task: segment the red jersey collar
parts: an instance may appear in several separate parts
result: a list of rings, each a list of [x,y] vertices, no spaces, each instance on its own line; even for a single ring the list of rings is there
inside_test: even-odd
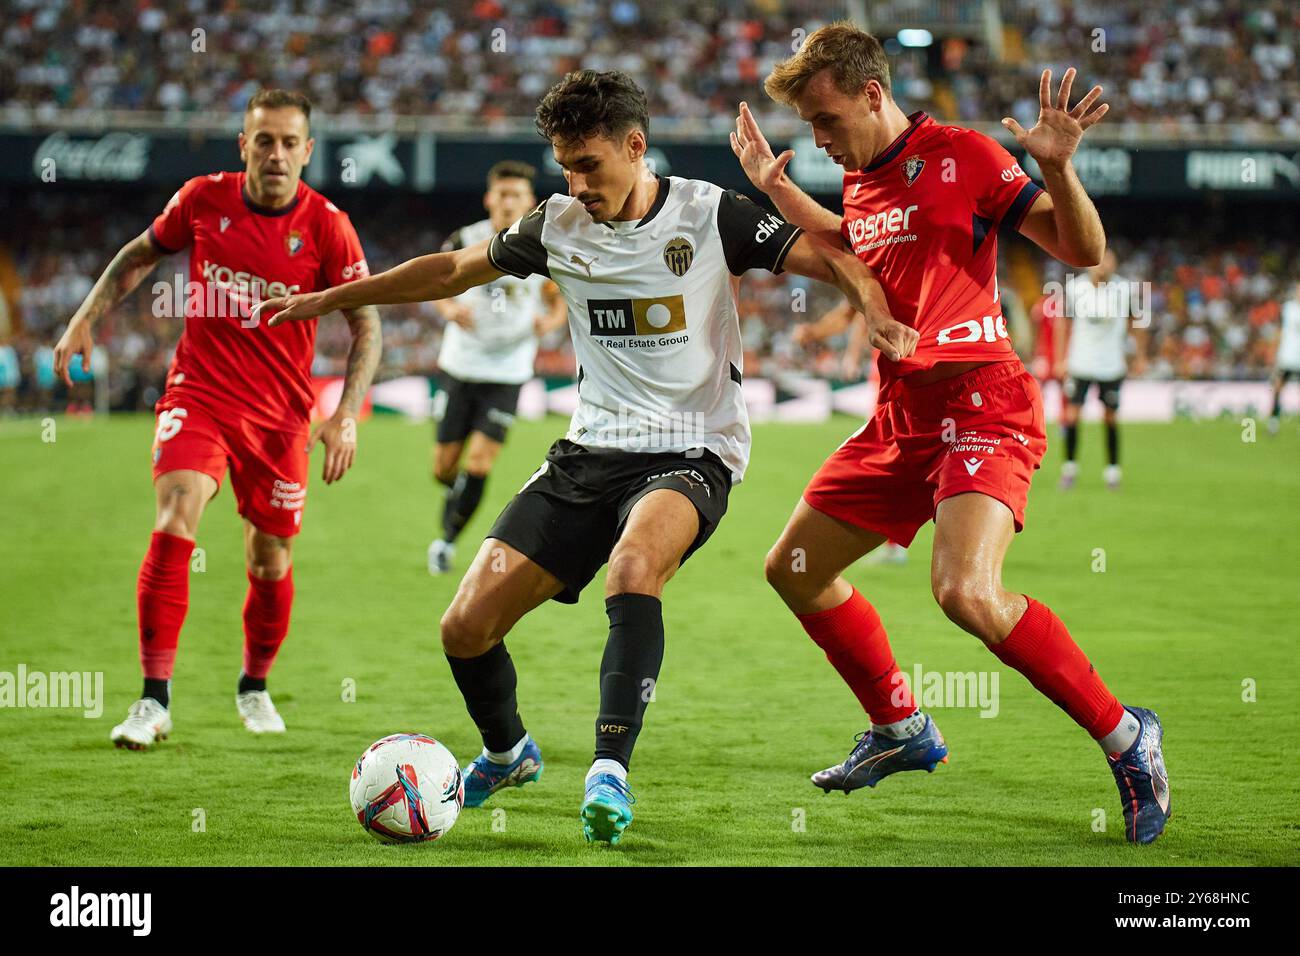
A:
[[[912,135],[923,125],[931,120],[924,111],[916,111],[908,116],[910,124],[876,159],[859,171],[863,173],[871,173],[883,167],[895,159],[903,151]]]
[[[305,183],[300,180],[294,199],[284,207],[272,208],[254,202],[249,195],[246,188],[246,172],[240,172],[238,179],[239,188],[241,197],[246,207],[256,214],[269,217],[277,217],[286,215],[294,210],[303,197]]]

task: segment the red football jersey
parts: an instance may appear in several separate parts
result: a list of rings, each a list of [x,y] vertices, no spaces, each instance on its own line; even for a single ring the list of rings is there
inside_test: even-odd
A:
[[[314,398],[310,379],[316,333],[315,319],[268,328],[264,315],[249,319],[251,307],[265,298],[322,290],[369,274],[359,239],[347,215],[302,181],[292,204],[273,210],[255,205],[244,190],[245,174],[225,172],[192,178],[181,187],[150,227],[149,234],[158,247],[170,253],[190,246],[190,275],[185,297],[185,326],[166,381],[169,398],[191,397],[207,406],[229,411],[262,428],[298,430],[309,420]]]
[[[1011,154],[994,140],[973,130],[939,124],[922,111],[910,115],[911,125],[868,167],[844,174],[842,233],[856,255],[877,272],[894,319],[917,329],[921,338],[913,355],[897,363],[880,357],[882,394],[901,376],[946,361],[1000,361],[1016,359],[1001,311],[996,274],[997,256],[996,235],[1000,226],[1016,230],[1041,189],[1028,178]]]

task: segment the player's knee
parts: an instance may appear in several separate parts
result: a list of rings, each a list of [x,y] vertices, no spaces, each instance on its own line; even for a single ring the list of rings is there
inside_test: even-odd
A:
[[[609,561],[606,583],[607,594],[632,593],[659,594],[664,582],[662,573],[653,557],[646,549],[633,545],[621,545],[616,548]]]
[[[994,597],[993,590],[974,577],[943,574],[937,574],[932,577],[932,590],[936,601],[949,619],[962,628],[978,636],[985,629],[981,626],[994,609]]]
[[[770,586],[784,599],[811,597],[821,593],[830,583],[807,567],[806,555],[803,548],[789,548],[779,542],[767,552],[764,567],[765,577]]]
[[[261,580],[276,581],[282,580],[288,575],[291,564],[287,554],[283,557],[273,557],[260,560],[255,559],[247,563],[247,570],[252,576]]]
[[[440,620],[440,637],[444,651],[452,657],[476,657],[490,649],[492,641],[492,620],[487,613],[476,613],[473,604],[458,599],[454,600]]]
[[[458,469],[455,462],[448,465],[441,463],[435,463],[433,470],[433,476],[436,481],[446,486],[450,487],[454,482],[458,472]]]

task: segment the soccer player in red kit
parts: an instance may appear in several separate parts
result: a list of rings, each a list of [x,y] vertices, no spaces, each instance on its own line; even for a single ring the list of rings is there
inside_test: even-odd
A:
[[[243,611],[244,651],[235,704],[246,728],[255,733],[283,733],[285,726],[266,690],[266,677],[288,629],[293,593],[291,545],[300,528],[306,494],[309,450],[319,441],[326,447],[323,481],[337,482],[351,466],[356,453],[356,418],[378,362],[381,345],[379,318],[373,306],[345,313],[353,337],[338,411],[309,436],[316,321],[272,329],[255,319],[254,305],[268,297],[325,289],[369,274],[363,250],[348,216],[299,178],[315,144],[309,133],[310,103],[302,94],[264,89],[249,100],[238,142],[244,171],[199,176],[185,183],[147,230],[120,250],[75,314],[55,350],[55,369],[66,377],[74,353],[89,361],[94,323],[139,284],[163,256],[190,247],[190,278],[184,297],[186,323],[157,408],[157,427],[152,453],[156,506],[154,531],[139,574],[137,590],[143,694],[110,736],[116,745],[141,750],[171,732],[170,686],[179,635],[188,606],[189,565],[201,516],[228,471],[243,525],[249,589]]]
[[[931,590],[945,613],[1063,710],[1101,744],[1120,790],[1128,840],[1147,844],[1160,835],[1169,813],[1169,793],[1158,718],[1151,710],[1122,706],[1050,608],[1002,585],[1002,560],[1014,534],[1022,529],[1030,480],[1047,447],[1041,393],[1011,347],[998,299],[996,240],[998,230],[1019,231],[1056,258],[1077,268],[1097,264],[1105,248],[1104,229],[1070,162],[1082,134],[1106,113],[1096,86],[1072,109],[1068,108],[1074,70],[1068,70],[1053,102],[1048,71],[1041,76],[1039,122],[1027,132],[1010,118],[1002,123],[1042,168],[1046,191],[1031,181],[1004,147],[978,132],[939,124],[922,112],[906,116],[891,97],[888,63],[877,39],[844,21],[815,31],[795,56],[777,66],[764,84],[770,97],[794,108],[811,127],[815,143],[844,168],[843,218],[819,206],[783,173],[792,151],[776,158],[744,103],[732,146],[752,182],[770,196],[786,219],[828,239],[842,238],[879,276],[893,317],[916,331],[901,350],[879,338],[882,391],[876,414],[827,460],[811,481],[765,565],[768,579],[855,694],[872,722],[845,762],[812,776],[820,788],[850,791],[902,770],[933,769],[948,750],[932,719],[918,709],[895,662],[880,615],[841,575],[845,568],[889,538],[907,544],[925,521],[935,520]]]

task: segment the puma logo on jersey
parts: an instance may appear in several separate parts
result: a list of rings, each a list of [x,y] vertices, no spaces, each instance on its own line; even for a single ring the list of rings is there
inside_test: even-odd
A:
[[[593,256],[591,260],[585,261],[579,256],[576,254],[572,254],[569,261],[572,264],[577,264],[582,266],[586,271],[589,278],[591,277],[591,265],[595,262],[598,257]]]
[[[231,223],[231,219],[223,215],[220,219],[219,229],[222,234],[227,230]]]

